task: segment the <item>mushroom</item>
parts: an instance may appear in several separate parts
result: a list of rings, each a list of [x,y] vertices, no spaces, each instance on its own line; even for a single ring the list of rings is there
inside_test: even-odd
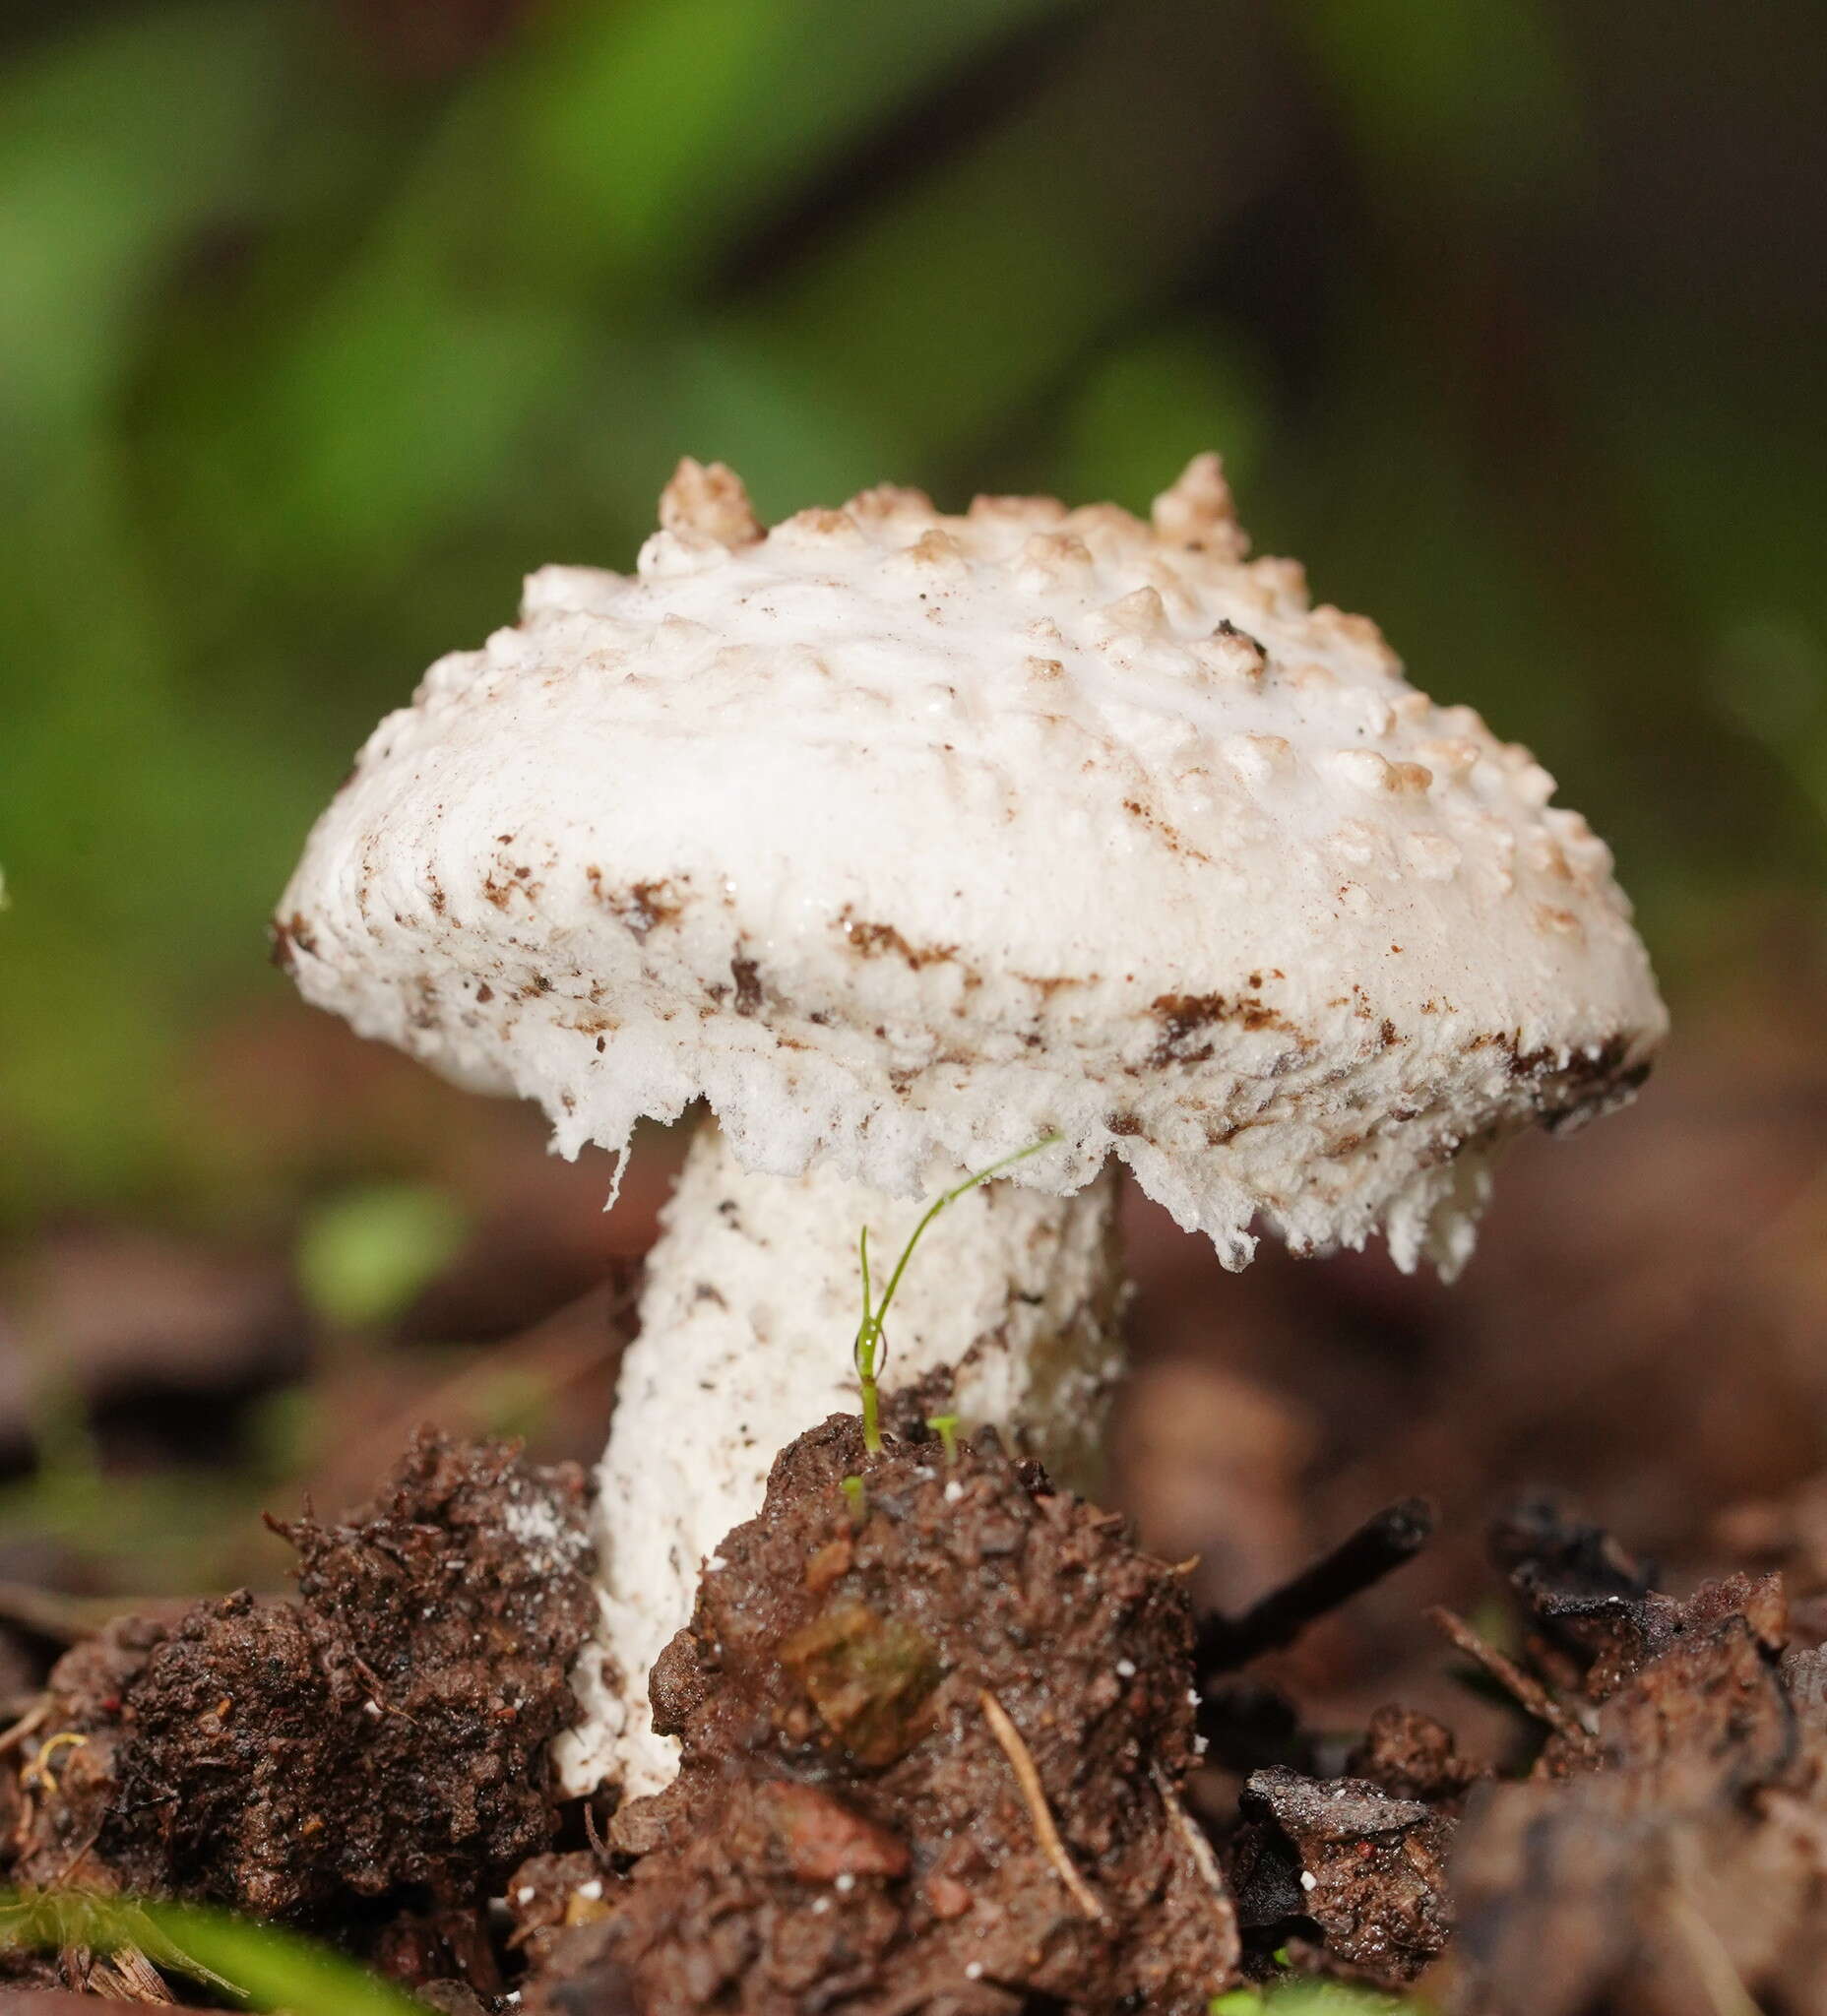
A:
[[[681,463],[633,576],[550,566],[529,579],[520,624],[432,665],[410,706],[383,721],[316,831],[280,909],[278,951],[306,996],[467,1085],[536,1099],[567,1158],[592,1142],[623,1157],[636,1123],[708,1102],[654,1254],[599,1480],[601,1634],[579,1675],[587,1719],[563,1743],[567,1783],[647,1792],[672,1775],[672,1744],[651,1729],[645,1682],[724,1531],[755,1513],[774,1452],[820,1415],[850,1403],[859,1227],[889,1252],[932,1190],[1043,1139],[1052,1143],[943,1218],[896,1306],[886,1378],[1081,1477],[1093,1466],[1119,1355],[1114,1165],[1239,1269],[1265,1229],[1301,1254],[1385,1236],[1398,1266],[1463,1264],[1497,1150],[1532,1124],[1563,1129],[1631,1094],[1667,1023],[1608,852],[1527,751],[1412,687],[1372,623],[1309,601],[1298,565],[1247,554],[1217,457],[1200,456],[1143,522],[1113,506],[987,496],[950,517],[915,490],[884,486],[763,531],[728,470]]]

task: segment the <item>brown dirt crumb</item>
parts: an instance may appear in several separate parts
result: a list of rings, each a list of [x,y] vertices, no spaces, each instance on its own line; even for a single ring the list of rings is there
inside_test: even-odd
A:
[[[423,1957],[402,1971],[468,1952],[471,1979],[493,1969],[475,1920],[484,1887],[551,1840],[556,1820],[545,1746],[575,1712],[566,1676],[593,1619],[584,1479],[575,1469],[536,1470],[508,1447],[461,1444],[422,1433],[378,1501],[337,1527],[306,1518],[281,1530],[299,1553],[297,1603],[263,1603],[243,1593],[197,1606],[170,1627],[130,1619],[68,1654],[53,1672],[45,1733],[69,1734],[55,1761],[56,1791],[27,1789],[31,1808],[15,1831],[7,1879],[32,1888],[69,1883],[215,1900],[259,1916],[325,1922],[362,1900],[408,1893],[419,1929],[390,1934]]]
[[[1419,1800],[1397,1797],[1368,1780],[1349,1778],[1321,1781],[1280,1767],[1253,1773],[1240,1801],[1245,1822],[1232,1849],[1230,1874],[1243,1923],[1279,1941],[1308,1921],[1319,1929],[1327,1953],[1380,1986],[1402,1986],[1415,1980],[1444,1949],[1453,1924],[1445,1871],[1453,1825]]]

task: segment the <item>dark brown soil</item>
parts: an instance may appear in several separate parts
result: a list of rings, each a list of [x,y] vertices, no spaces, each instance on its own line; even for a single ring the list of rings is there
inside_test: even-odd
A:
[[[1780,1579],[1735,1577],[1705,1586],[1685,1603],[1614,1592],[1574,1608],[1587,1669],[1577,1686],[1586,1703],[1576,1734],[1551,1736],[1529,1780],[1491,1786],[1470,1808],[1453,1867],[1462,1930],[1444,1985],[1448,2008],[1471,2016],[1568,2016],[1600,2006],[1662,2011],[1699,2007],[1809,2011],[1827,2008],[1827,1656],[1812,1641],[1796,1643]],[[1551,1628],[1570,1613],[1563,1601],[1537,1619]]]
[[[1449,1617],[1450,1635],[1504,1686],[1543,1739],[1522,1774],[1501,1779],[1463,1758],[1439,1725],[1393,1710],[1377,1716],[1340,1778],[1322,1780],[1274,1766],[1249,1776],[1227,1861],[1254,1973],[1271,1943],[1300,1967],[1397,1987],[1420,1976],[1429,2001],[1456,2016],[1686,2016],[1686,2012],[1827,2009],[1827,1654],[1792,1621],[1779,1578],[1726,1577],[1680,1603],[1651,1590],[1651,1576],[1602,1533],[1537,1504],[1500,1524],[1491,1548],[1515,1595],[1522,1661],[1509,1658]]]
[[[610,1840],[635,1861],[598,1923],[547,1940],[526,2010],[804,2011],[1196,2010],[1234,1978],[1237,1933],[1216,1861],[1180,1799],[1195,1759],[1192,1618],[1181,1574],[1140,1551],[1122,1521],[1049,1487],[986,1434],[949,1464],[935,1438],[866,1456],[856,1420],[836,1417],[797,1440],[774,1465],[764,1514],[727,1537],[704,1582],[693,1622],[662,1654],[652,1680],[658,1727],[682,1738],[684,1764],[675,1786],[617,1814]],[[842,1485],[862,1479],[860,1512]]]
[[[0,1877],[26,1888],[125,1890],[218,1901],[253,1915],[312,1922],[350,1937],[411,1980],[458,1972],[491,1989],[500,1984],[479,1911],[511,1867],[552,1841],[557,1819],[545,1749],[575,1711],[566,1676],[594,1616],[583,1477],[573,1469],[536,1470],[505,1446],[458,1445],[421,1434],[377,1503],[331,1528],[308,1517],[281,1530],[298,1552],[298,1602],[265,1603],[242,1594],[196,1606],[171,1626],[130,1618],[67,1654],[55,1670],[26,1769],[1,1775],[0,1818],[11,1818],[0,1854]]]
[[[1827,2016],[1827,1664],[1820,1605],[1789,1606],[1779,1577],[1727,1576],[1677,1600],[1605,1533],[1544,1502],[1522,1505],[1490,1537],[1513,1616],[1433,1614],[1471,1682],[1510,1704],[1510,1738],[1469,1755],[1439,1720],[1388,1706],[1354,1737],[1321,1732],[1238,1664],[1412,1554],[1425,1508],[1395,1506],[1277,1592],[1195,1632],[1183,1570],[1143,1553],[1122,1521],[1059,1492],[986,1434],[953,1459],[912,1419],[871,1459],[854,1420],[834,1417],[783,1452],[762,1516],[727,1537],[652,1682],[658,1720],[684,1747],[677,1784],[599,1822],[551,1798],[545,1749],[574,1709],[565,1678],[591,1618],[583,1483],[573,1471],[533,1469],[506,1449],[421,1437],[377,1504],[337,1528],[297,1522],[298,1602],[216,1601],[172,1622],[126,1618],[65,1655],[26,1728],[0,1736],[0,1885],[183,1894],[307,1924],[403,1981],[448,2016],[1109,2016],[1196,2011],[1232,1984],[1312,1975],[1419,1991],[1442,2016]],[[0,1991],[21,2014],[164,1991],[143,1956],[0,1954]]]
[[[1417,1977],[1444,1950],[1452,1925],[1445,1865],[1453,1825],[1421,1800],[1397,1797],[1368,1780],[1349,1776],[1322,1782],[1280,1766],[1252,1773],[1239,1803],[1244,1822],[1232,1846],[1228,1870],[1245,1923],[1279,1940],[1312,1928],[1327,1954],[1382,1985],[1401,1985]]]

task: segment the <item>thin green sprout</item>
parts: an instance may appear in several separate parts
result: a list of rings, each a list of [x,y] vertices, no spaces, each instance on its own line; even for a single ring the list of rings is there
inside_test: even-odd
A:
[[[868,1228],[865,1224],[860,1232],[859,1245],[863,1305],[863,1312],[853,1351],[853,1357],[859,1381],[865,1449],[871,1454],[879,1454],[882,1446],[879,1425],[879,1347],[882,1343],[879,1321],[871,1321],[871,1281],[867,1246]]]
[[[878,1304],[872,1307],[866,1226],[858,1238],[864,1308],[853,1348],[853,1360],[859,1380],[865,1448],[870,1455],[879,1455],[883,1447],[879,1423],[879,1375],[886,1361],[885,1318],[912,1257],[924,1231],[946,1207],[1008,1168],[1059,1143],[1063,1137],[1056,1132],[1003,1158],[939,1196],[921,1217],[903,1248]]]
[[[924,1425],[939,1436],[942,1444],[946,1466],[951,1469],[956,1466],[958,1451],[957,1439],[961,1417],[955,1413],[928,1418]]]
[[[840,1480],[840,1487],[849,1505],[853,1524],[860,1528],[867,1518],[866,1486],[859,1476],[850,1475]]]
[[[79,1946],[109,1953],[133,1948],[160,1971],[185,1977],[247,2008],[289,2011],[291,2016],[411,2016],[425,2006],[390,1982],[370,1974],[341,1954],[275,1925],[240,1919],[211,1907],[79,1892],[32,1893],[0,1890],[0,1955]]]

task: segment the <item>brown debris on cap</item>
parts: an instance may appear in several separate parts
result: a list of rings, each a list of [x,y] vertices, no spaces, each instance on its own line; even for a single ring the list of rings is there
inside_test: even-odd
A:
[[[760,540],[764,531],[752,508],[743,480],[722,461],[705,465],[689,457],[681,459],[660,499],[659,516],[662,528],[671,533],[697,533],[732,549]]]
[[[1465,708],[1439,707],[1408,682],[1370,622],[1310,605],[1297,564],[1248,560],[1218,458],[1197,456],[1142,522],[1116,505],[982,496],[958,515],[887,486],[761,528],[731,472],[682,462],[632,575],[559,566],[529,579],[520,625],[441,660],[370,739],[354,780],[325,814],[278,910],[277,939],[304,995],[468,1086],[536,1097],[566,1157],[593,1144],[619,1155],[640,1118],[669,1119],[704,1099],[743,1168],[792,1175],[819,1166],[891,1195],[914,1195],[924,1168],[1061,1132],[1062,1152],[1019,1180],[1069,1195],[1110,1158],[1235,1269],[1266,1231],[1301,1255],[1385,1235],[1400,1267],[1467,1259],[1493,1159],[1514,1134],[1590,1118],[1640,1085],[1667,1020],[1605,846],[1552,796],[1552,778]],[[870,956],[872,942],[946,949],[918,962]],[[819,861],[805,855],[805,805],[820,806]],[[651,921],[641,890],[668,891],[664,925]]]

